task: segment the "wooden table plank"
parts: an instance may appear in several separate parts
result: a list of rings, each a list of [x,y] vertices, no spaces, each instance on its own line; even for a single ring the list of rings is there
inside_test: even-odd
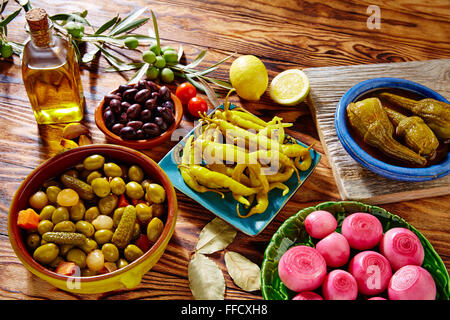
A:
[[[281,71],[291,68],[318,67],[446,58],[450,57],[449,13],[448,0],[412,2],[405,0],[386,3],[380,0],[332,1],[257,0],[249,2],[234,0],[216,0],[120,1],[116,0],[68,1],[32,0],[33,6],[46,8],[51,14],[89,9],[88,19],[97,27],[117,13],[124,16],[132,10],[145,6],[155,11],[163,43],[176,47],[181,43],[186,52],[186,61],[191,61],[203,49],[208,49],[207,57],[199,67],[204,68],[232,53],[258,55],[268,68],[269,80]],[[13,253],[7,235],[6,221],[9,204],[17,187],[30,171],[58,151],[52,142],[61,135],[60,126],[36,126],[21,80],[19,57],[0,62],[0,185],[0,299],[192,299],[187,278],[187,267],[201,228],[215,216],[196,204],[193,200],[178,192],[179,216],[174,235],[160,261],[145,275],[141,284],[135,290],[123,290],[97,295],[75,295],[55,288],[28,272]],[[340,199],[338,189],[333,180],[332,172],[307,105],[303,103],[296,107],[282,107],[274,104],[266,93],[259,102],[248,102],[233,96],[231,100],[265,119],[278,115],[295,124],[288,133],[306,143],[316,142],[314,147],[323,156],[316,170],[267,228],[255,238],[239,233],[229,249],[242,253],[257,264],[261,264],[265,247],[280,224],[300,209],[326,201]],[[450,270],[450,225],[448,217],[450,210],[450,196],[444,196],[382,205],[388,210],[403,217],[427,237]],[[95,143],[105,142],[104,137],[93,122],[93,111],[103,95],[127,80],[134,72],[108,73],[103,70],[110,65],[102,58],[87,66],[82,66],[82,80],[87,101],[85,123],[89,126]],[[223,271],[227,284],[225,299],[262,299],[260,291],[248,293],[236,287],[226,271],[222,253],[211,255]],[[365,24],[368,17],[366,10],[369,5],[378,5],[381,9],[381,30],[369,30]],[[9,27],[8,39],[21,42],[27,38],[23,30],[25,21],[22,13]],[[158,162],[176,142],[168,142],[146,153]],[[231,59],[214,72],[215,77],[227,80]],[[17,10],[17,3],[10,1],[4,15]],[[184,117],[182,127],[188,130],[193,126],[192,119]],[[150,27],[149,23],[137,30],[145,34]],[[132,52],[130,58],[139,59],[139,52]]]

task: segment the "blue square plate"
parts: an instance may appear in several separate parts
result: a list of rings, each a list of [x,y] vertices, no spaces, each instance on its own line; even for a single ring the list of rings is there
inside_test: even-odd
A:
[[[306,180],[315,168],[320,160],[321,155],[311,148],[312,163],[310,167],[307,171],[299,171],[301,181],[299,184],[295,172],[284,184],[289,187],[288,195],[282,196],[282,190],[274,189],[269,192],[269,205],[265,212],[253,215],[247,218],[241,218],[237,215],[236,208],[237,201],[233,199],[231,193],[226,193],[223,200],[219,194],[211,192],[199,193],[191,189],[184,181],[177,167],[186,141],[190,135],[194,134],[194,131],[199,129],[200,123],[189,132],[159,163],[160,167],[166,172],[174,187],[196,201],[204,207],[242,232],[250,236],[255,236],[262,232],[299,188]],[[300,145],[306,147],[308,146],[294,139]],[[217,107],[223,109],[223,105]]]

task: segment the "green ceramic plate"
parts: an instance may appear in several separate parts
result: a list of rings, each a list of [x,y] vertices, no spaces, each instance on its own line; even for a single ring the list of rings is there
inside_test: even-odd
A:
[[[414,232],[419,238],[424,248],[425,256],[422,266],[430,272],[434,279],[436,284],[438,300],[450,300],[450,281],[448,272],[444,264],[439,256],[425,237],[417,230],[400,217],[389,212],[379,207],[351,201],[343,201],[341,202],[328,202],[322,203],[316,206],[305,208],[286,220],[279,228],[273,236],[268,246],[265,251],[261,271],[261,288],[264,299],[269,300],[290,300],[296,293],[290,290],[283,284],[278,275],[278,263],[281,257],[290,247],[298,245],[305,245],[314,246],[315,242],[308,234],[304,227],[304,220],[309,213],[318,210],[325,210],[331,212],[336,218],[338,222],[338,227],[337,231],[339,231],[345,217],[354,212],[366,212],[371,214],[378,218],[382,224],[384,232],[395,227],[404,227]]]

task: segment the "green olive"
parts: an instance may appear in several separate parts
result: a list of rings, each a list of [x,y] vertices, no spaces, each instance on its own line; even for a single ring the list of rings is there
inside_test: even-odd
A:
[[[39,219],[40,221],[45,220],[51,220],[52,215],[54,211],[56,208],[52,205],[46,205],[41,211],[39,215]]]
[[[116,164],[111,162],[109,163],[105,163],[103,167],[103,170],[106,176],[111,177],[121,177],[122,175],[122,169]]]
[[[141,234],[140,226],[139,223],[136,222],[134,226],[134,228],[132,236],[132,240],[136,240]]]
[[[100,215],[100,212],[98,207],[96,206],[92,207],[90,207],[90,208],[86,210],[84,218],[86,221],[91,222]]]
[[[113,215],[113,225],[115,229],[118,225],[125,209],[125,207],[120,207],[116,209],[115,208]]]
[[[144,224],[148,223],[152,217],[152,208],[147,205],[143,203],[140,203],[136,205],[136,213],[138,221]]]
[[[69,251],[73,248],[74,248],[74,245],[72,244],[62,244],[64,245],[60,245],[60,255],[64,257],[66,256]]]
[[[79,179],[86,181],[87,177],[95,170],[84,170],[86,169],[82,170],[79,176]]]
[[[138,247],[136,245],[130,244],[124,249],[124,255],[125,257],[128,262],[132,262],[134,261],[144,254],[142,250]]]
[[[117,206],[118,202],[118,198],[116,194],[111,194],[99,200],[98,206],[100,213],[104,215],[108,215],[112,213]]]
[[[114,177],[110,182],[110,184],[111,192],[117,195],[122,195],[126,190],[126,185],[124,181],[121,177]]]
[[[49,264],[58,256],[59,252],[59,247],[55,244],[51,243],[47,243],[38,247],[34,252],[33,254],[33,258],[40,263],[45,265]]]
[[[71,170],[67,170],[67,171],[63,173],[66,175],[73,176],[71,177],[78,178],[79,176],[79,172],[74,169],[69,169]]]
[[[57,256],[49,265],[49,267],[54,268],[56,268],[59,264],[60,263],[65,261],[65,259],[61,256]]]
[[[153,204],[150,206],[152,210],[152,215],[159,218],[164,215],[166,211],[163,204]]]
[[[57,186],[50,186],[46,188],[46,193],[49,203],[54,204],[56,204],[57,196],[61,190],[62,189]]]
[[[84,169],[84,167],[83,163],[77,163],[74,167],[77,171],[82,172]]]
[[[91,183],[92,188],[94,193],[99,197],[106,197],[110,192],[110,186],[108,182],[105,178],[95,178]]]
[[[151,184],[151,180],[150,179],[146,179],[141,182],[141,186],[142,186],[144,190],[146,190],[148,185]]]
[[[84,168],[87,170],[97,170],[103,167],[104,163],[105,163],[105,159],[103,156],[96,154],[94,154],[84,159],[83,164]]]
[[[39,210],[40,210],[45,207],[48,203],[48,198],[45,192],[41,191],[38,191],[32,195],[29,199],[29,204],[30,204],[32,208]]]
[[[114,244],[110,243],[104,243],[102,247],[102,252],[106,261],[110,262],[114,262],[118,260],[119,258],[119,251],[117,247]]]
[[[26,239],[26,243],[28,247],[29,248],[33,250],[40,246],[41,237],[38,235],[40,234],[32,233],[28,235]]]
[[[83,234],[87,237],[89,238],[90,237],[94,234],[95,230],[93,225],[87,221],[81,220],[79,221],[77,221],[75,225],[76,229],[76,231]]]
[[[59,207],[55,209],[52,214],[52,218],[51,218],[53,223],[56,224],[63,221],[69,220],[70,216],[69,210],[65,207]]]
[[[78,221],[83,219],[84,215],[86,210],[83,202],[82,201],[78,201],[78,203],[70,208],[70,219],[73,221]]]
[[[136,37],[130,36],[126,38],[125,37],[124,43],[127,48],[132,49],[136,49],[138,47],[139,43],[138,39]]]
[[[99,248],[98,247],[98,245],[96,241],[92,239],[87,239],[83,245],[78,247],[81,249],[87,254],[95,249]]]
[[[102,245],[106,243],[110,242],[113,235],[113,232],[110,230],[106,229],[102,229],[97,231],[94,233],[94,238],[98,245]]]
[[[132,165],[128,170],[128,177],[131,181],[135,181],[139,183],[140,183],[143,181],[144,177],[144,173],[142,169],[142,168],[137,165]]]
[[[141,199],[144,195],[144,191],[141,185],[138,183],[134,181],[130,181],[132,182],[127,183],[126,188],[126,195],[132,199],[137,199],[135,200]]]
[[[98,273],[95,271],[91,270],[88,268],[83,268],[81,271],[81,276],[84,277],[94,276]]]
[[[38,225],[37,230],[40,235],[43,235],[44,233],[52,231],[54,227],[54,223],[52,221],[48,220],[41,220]]]
[[[55,225],[53,229],[54,232],[75,232],[75,224],[71,221],[62,221],[56,224]]]
[[[147,228],[147,235],[148,239],[152,242],[156,242],[161,234],[163,230],[164,226],[163,222],[159,219],[160,218],[155,217],[148,223]]]
[[[86,266],[86,253],[81,250],[82,249],[77,248],[73,248],[67,253],[66,257],[67,261],[73,262],[78,266],[81,268],[87,267]]]
[[[117,266],[119,269],[127,266],[128,264],[128,263],[125,259],[121,258],[117,261]]]
[[[91,183],[95,178],[99,178],[103,176],[102,175],[99,171],[93,171],[91,172],[90,172],[88,176],[86,177],[86,181],[88,184],[92,184]]]
[[[47,189],[48,187],[52,186],[56,186],[60,188],[62,188],[62,184],[57,180],[53,178],[48,180],[47,180],[43,183],[43,187]]]
[[[155,183],[152,183],[147,186],[146,191],[146,200],[152,203],[161,203],[165,201],[166,195],[165,189],[160,185]]]

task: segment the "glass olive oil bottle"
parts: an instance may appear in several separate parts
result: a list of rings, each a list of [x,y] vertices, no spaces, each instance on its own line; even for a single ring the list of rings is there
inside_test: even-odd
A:
[[[74,50],[70,42],[53,34],[53,28],[44,9],[35,8],[27,12],[26,17],[28,25],[28,31],[31,37],[24,47],[22,59],[22,77],[36,120],[38,124],[48,124],[74,122],[81,121],[83,117],[83,105],[84,99],[79,70]]]

